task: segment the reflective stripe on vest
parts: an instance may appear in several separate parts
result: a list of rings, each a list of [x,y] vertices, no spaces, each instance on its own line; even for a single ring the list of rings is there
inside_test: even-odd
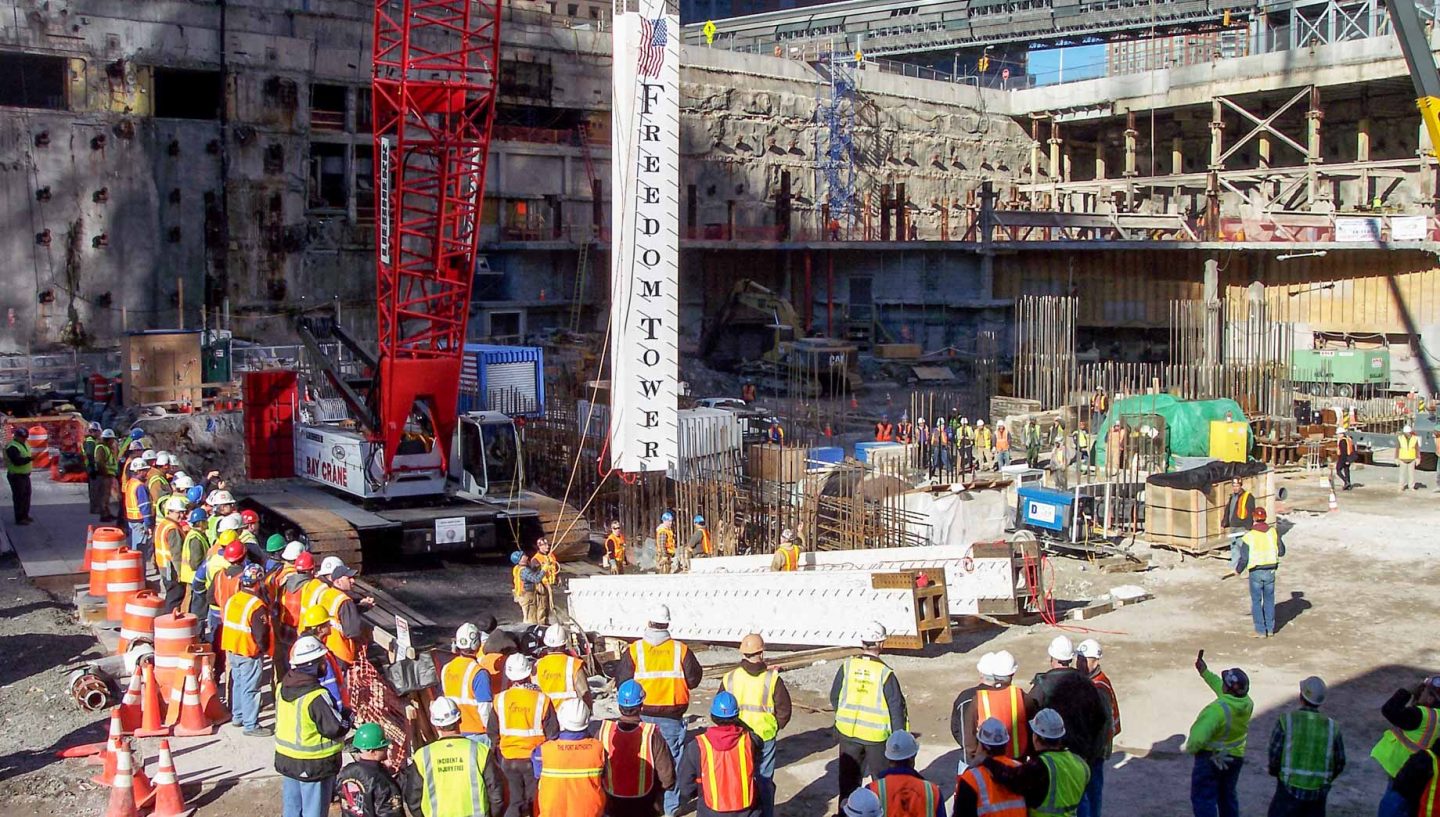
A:
[[[778,548],[778,552],[784,557],[784,564],[783,571],[788,572],[796,571],[798,567],[799,548],[795,545],[783,545]]]
[[[575,675],[580,666],[580,662],[577,658],[561,653],[553,653],[540,657],[535,664],[535,679],[537,685],[557,707],[563,700],[578,698],[575,682]]]
[[[604,721],[600,729],[600,739],[605,750],[606,758],[604,777],[604,789],[612,797],[631,798],[643,797],[648,794],[654,785],[655,777],[654,759],[651,755],[652,736],[656,728],[653,723],[641,722],[636,730],[621,730],[617,721]]]
[[[1247,519],[1249,515],[1248,506],[1251,499],[1251,493],[1243,489],[1237,496],[1236,502],[1235,517],[1241,521]]]
[[[1278,532],[1273,528],[1269,528],[1265,531],[1249,530],[1242,537],[1242,541],[1248,546],[1248,559],[1247,570],[1252,570],[1258,567],[1270,567],[1278,565],[1279,556],[1278,549]]]
[[[463,737],[449,737],[440,739],[421,748],[414,754],[413,762],[422,782],[421,810],[423,817],[482,817],[488,814],[488,798],[483,776],[483,770],[489,757],[490,747]]]
[[[541,767],[536,801],[538,817],[601,817],[605,809],[606,799],[601,780],[604,767],[605,752],[601,742],[593,738],[587,737],[579,740],[553,740],[543,743],[540,748]]]
[[[688,650],[684,645],[674,639],[652,647],[642,639],[632,643],[629,649],[635,668],[634,680],[645,690],[645,703],[649,706],[680,706],[689,704],[690,692],[684,677],[683,666]]]
[[[842,683],[839,695],[839,704],[835,712],[835,728],[843,735],[861,741],[877,743],[884,742],[891,733],[891,720],[888,706],[884,696],[884,687],[892,673],[889,667],[876,659],[846,658],[842,670]]]
[[[354,663],[358,654],[354,641],[344,635],[341,629],[340,609],[344,603],[354,603],[345,592],[327,585],[326,592],[322,596],[322,602],[331,620],[331,629],[325,640],[326,647],[339,659],[348,664]]]
[[[1229,753],[1241,748],[1245,742],[1246,734],[1243,730],[1238,736],[1231,736],[1234,728],[1234,713],[1229,703],[1218,697],[1215,702],[1220,708],[1224,716],[1224,724],[1220,733],[1221,737],[1210,741],[1203,750],[1218,753],[1224,752]]]
[[[1110,736],[1112,739],[1121,732],[1121,723],[1117,697],[1111,682],[1102,670],[1096,670],[1091,679],[1110,708],[1112,716],[1112,724]]]
[[[779,731],[778,721],[775,715],[775,693],[778,671],[768,669],[758,675],[753,675],[740,666],[723,676],[723,687],[736,698],[739,708],[739,719],[753,730],[762,741],[773,740]]]
[[[990,814],[996,817],[1026,817],[1028,811],[1024,798],[995,781],[988,769],[981,765],[967,768],[960,776],[957,785],[967,782],[976,795],[976,817],[985,817]],[[999,762],[1010,767],[1018,766],[1019,762],[1011,758],[1002,756],[995,759]]]
[[[1083,760],[1068,751],[1042,752],[1038,757],[1048,769],[1049,789],[1045,799],[1041,805],[1030,810],[1033,815],[1053,815],[1057,817],[1073,817],[1088,785],[1090,770]]]
[[[1286,714],[1284,718],[1285,741],[1282,753],[1282,766],[1278,780],[1292,788],[1312,791],[1321,789],[1330,783],[1333,764],[1333,750],[1336,726],[1333,720],[1318,713],[1306,710],[1297,710]]]
[[[1437,809],[1437,804],[1440,804],[1440,767],[1435,754],[1431,751],[1430,756],[1431,774],[1428,784],[1423,794],[1417,817],[1437,817],[1440,813]]]
[[[276,753],[283,756],[299,760],[313,760],[336,756],[341,752],[342,744],[320,734],[309,714],[309,706],[315,699],[320,698],[330,705],[330,700],[323,687],[311,690],[294,701],[288,701],[279,692],[278,687],[275,696],[276,709],[275,732]]]
[[[886,775],[871,783],[868,788],[877,794],[881,804],[881,814],[887,817],[932,817],[936,812],[936,802],[939,798],[939,787],[920,778],[903,775]],[[923,797],[923,807],[918,801]],[[917,811],[918,805],[922,809]],[[917,792],[917,787],[922,790]]]
[[[497,717],[499,736],[498,746],[502,756],[509,759],[527,759],[535,747],[544,742],[544,719],[550,701],[540,690],[523,687],[513,687],[500,693],[496,698],[494,706]]]
[[[1009,751],[1011,757],[1022,757],[1029,752],[1029,737],[1023,696],[1018,688],[1011,684],[1002,689],[977,689],[976,700],[979,711],[976,722],[981,723],[993,716],[1008,726],[1010,736]]]
[[[516,565],[512,567],[512,574],[513,594],[517,597],[521,596],[525,592],[524,587],[524,583],[521,577],[522,566]]]
[[[8,474],[19,475],[27,475],[31,473],[33,467],[33,463],[25,463],[21,465],[17,465],[11,462],[8,456],[6,458],[6,468]],[[27,443],[12,439],[6,446],[6,450],[13,449],[18,451],[21,458],[29,458],[33,456],[32,452]]]
[[[488,711],[482,715],[481,702],[474,697],[474,684],[482,669],[480,665],[475,659],[465,656],[457,656],[445,664],[441,674],[443,693],[457,702],[461,718],[458,731],[465,734],[484,734],[486,730],[485,720],[488,716]],[[487,710],[491,702],[484,702]]]
[[[695,738],[699,754],[701,778],[701,797],[707,808],[715,812],[734,812],[748,809],[755,803],[755,788],[754,771],[755,767],[754,748],[747,735],[742,733],[736,745],[727,751],[718,750],[711,743],[708,734],[702,733]]]
[[[181,551],[177,567],[177,572],[180,582],[186,586],[194,580],[196,571],[196,563],[202,561],[204,552],[209,548],[209,544],[202,530],[197,527],[192,527],[185,535],[182,541]]]
[[[223,610],[220,649],[225,652],[252,658],[261,654],[261,647],[255,637],[252,628],[253,617],[263,606],[263,601],[249,592],[241,590],[228,599]]]
[[[170,533],[179,533],[180,527],[179,523],[167,518],[161,518],[156,527],[154,539],[154,557],[157,568],[163,571],[173,560],[173,554],[169,543]]]
[[[131,479],[126,485],[124,498],[125,502],[125,510],[127,521],[143,521],[143,515],[141,509],[142,504],[139,498],[139,491],[144,485],[143,481],[138,479]]]
[[[1418,458],[1419,438],[1414,434],[1408,435],[1402,434],[1398,436],[1398,447],[1397,458],[1403,461],[1412,461]]]
[[[674,554],[676,549],[675,542],[675,535],[672,529],[663,528],[657,528],[656,534],[657,546],[657,553],[663,549],[664,553]]]
[[[1421,714],[1421,724],[1413,730],[1401,730],[1391,725],[1371,751],[1371,756],[1384,768],[1390,778],[1394,778],[1410,756],[1419,751],[1431,748],[1437,738],[1437,724],[1436,709],[1429,707],[1416,707]]]

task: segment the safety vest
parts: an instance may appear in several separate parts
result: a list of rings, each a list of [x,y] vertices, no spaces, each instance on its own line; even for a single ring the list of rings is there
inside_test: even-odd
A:
[[[1332,778],[1334,741],[1338,727],[1333,720],[1314,711],[1302,709],[1287,713],[1284,718],[1285,743],[1282,752],[1282,765],[1279,776],[1280,782],[1291,788],[1312,791],[1328,787]]]
[[[773,740],[780,729],[775,713],[775,693],[778,677],[778,671],[768,669],[758,675],[752,675],[740,666],[723,676],[723,688],[736,697],[739,709],[739,719],[749,727],[763,741]]]
[[[492,693],[492,697],[500,692],[506,685],[503,670],[504,661],[509,656],[499,653],[486,653],[479,657],[478,661],[489,677],[490,686]]]
[[[1402,433],[1398,438],[1398,448],[1397,457],[1399,460],[1409,462],[1417,459],[1419,451],[1419,440],[1418,436],[1411,434],[1407,435]]]
[[[545,741],[544,726],[545,715],[550,708],[549,699],[538,689],[516,686],[503,691],[495,698],[494,708],[497,718],[499,735],[498,748],[503,758],[515,760],[528,759],[535,748]]]
[[[936,812],[936,805],[941,796],[939,787],[926,781],[922,778],[908,775],[887,775],[869,783],[868,788],[877,794],[881,804],[881,813],[886,817],[932,817]]]
[[[784,558],[784,563],[783,572],[793,572],[797,570],[798,566],[799,549],[797,545],[790,544],[788,545],[781,545],[777,550]]]
[[[699,531],[701,534],[701,548],[703,555],[708,556],[713,555],[713,545],[710,532],[707,528],[700,528]]]
[[[983,764],[966,768],[957,778],[957,789],[962,785],[967,785],[976,795],[976,814],[980,817],[1027,817],[1028,813],[1026,802],[1022,796],[999,784]],[[996,761],[1008,767],[1020,766],[1019,761],[1006,756],[995,757]]]
[[[673,530],[665,527],[658,527],[656,531],[657,553],[662,552],[674,555],[676,549],[676,538]]]
[[[578,740],[553,740],[543,743],[540,748],[541,768],[537,790],[537,817],[601,817],[605,811],[606,799],[602,783],[602,777],[605,765],[605,751],[601,742],[595,738],[588,737]]]
[[[83,462],[88,473],[95,473],[95,451],[99,444],[98,438],[91,433],[84,438],[82,445],[82,456]]]
[[[197,555],[202,556],[209,547],[209,543],[201,529],[197,527],[191,527],[184,535],[177,565],[177,572],[179,581],[186,586],[194,580],[196,571],[195,565],[202,560]]]
[[[513,592],[514,596],[519,597],[525,593],[524,582],[521,576],[522,569],[522,565],[516,565],[512,567],[512,576]]]
[[[102,442],[97,444],[93,452],[94,466],[97,473],[104,476],[115,476],[115,454],[109,445]]]
[[[11,462],[7,454],[6,461],[7,473],[13,475],[27,475],[31,473],[32,469],[32,463],[28,462],[22,465],[17,465]],[[32,457],[32,453],[27,443],[21,441],[17,439],[12,439],[6,446],[7,452],[10,448],[18,451],[21,458],[28,458]]]
[[[1121,732],[1120,710],[1118,704],[1118,698],[1114,690],[1112,682],[1102,670],[1096,670],[1090,677],[1110,708],[1112,716],[1112,726],[1110,735],[1112,739]]]
[[[889,709],[884,694],[884,687],[893,673],[889,667],[877,659],[851,657],[846,659],[841,669],[842,682],[835,714],[835,728],[843,735],[856,740],[873,743],[884,743],[891,734],[891,721]]]
[[[540,657],[535,664],[535,674],[536,684],[556,707],[563,701],[579,697],[575,682],[575,676],[581,665],[579,659],[564,653],[552,653]]]
[[[557,583],[559,570],[558,562],[552,554],[537,554],[533,557],[532,562],[538,562],[543,575],[543,583],[548,586],[553,586]]]
[[[342,749],[342,743],[321,735],[309,713],[309,705],[318,697],[329,703],[330,699],[323,688],[317,688],[302,695],[294,701],[286,700],[277,689],[275,696],[275,749],[277,754],[297,760],[317,760],[339,755]]]
[[[1076,443],[1078,448],[1082,450],[1088,450],[1090,446],[1091,442],[1089,433],[1083,429],[1079,429],[1076,433]]]
[[[293,590],[284,588],[286,583],[282,583],[279,599],[282,620],[292,627],[298,628],[301,615],[303,614],[303,594],[307,581],[299,583]]]
[[[443,666],[441,673],[442,693],[455,701],[460,713],[459,732],[466,734],[484,734],[486,730],[486,715],[482,714],[480,707],[482,702],[477,700],[474,693],[474,683],[477,677],[483,670],[477,661],[472,657],[457,655]],[[488,708],[490,702],[484,702]]]
[[[695,741],[699,754],[699,768],[702,800],[709,810],[715,812],[735,812],[749,809],[755,802],[756,791],[755,778],[756,761],[753,745],[746,734],[742,734],[734,747],[723,751],[715,748],[706,732],[696,736]]]
[[[240,590],[227,600],[223,609],[220,647],[222,651],[252,658],[259,656],[263,649],[256,639],[252,629],[254,616],[264,607],[264,601],[246,590]]]
[[[344,604],[355,604],[345,592],[327,585],[326,591],[322,596],[322,603],[331,620],[331,627],[325,641],[326,646],[336,658],[347,664],[355,663],[357,655],[356,643],[342,633],[340,611]]]
[[[232,580],[225,576],[225,572],[233,565],[217,552],[205,561],[207,586],[211,591],[210,608],[217,613],[222,610],[225,604],[238,588],[238,575]]]
[[[987,450],[993,448],[993,432],[988,428],[979,428],[976,433],[976,442],[978,447],[983,450]]]
[[[291,621],[287,620],[288,612],[281,603],[284,592],[285,581],[290,575],[295,575],[296,571],[293,565],[288,563],[283,563],[266,576],[265,583],[267,597],[276,609],[276,614],[282,622],[292,627],[298,626],[298,619]]]
[[[1278,549],[1278,532],[1273,528],[1268,528],[1264,531],[1253,530],[1247,531],[1242,537],[1242,541],[1248,546],[1248,563],[1245,570],[1251,570],[1261,567],[1273,567],[1278,565],[1279,556]]]
[[[163,572],[172,562],[173,556],[169,540],[171,534],[178,534],[180,530],[180,524],[168,518],[161,518],[157,523],[154,538],[154,558],[157,568]]]
[[[414,753],[412,760],[421,780],[421,814],[425,817],[499,817],[489,815],[488,795],[483,775],[491,751],[489,746],[461,737],[444,737],[424,746]]]
[[[1429,707],[1418,707],[1421,717],[1421,724],[1413,730],[1400,730],[1392,725],[1383,735],[1371,752],[1371,756],[1383,767],[1389,777],[1394,778],[1410,756],[1419,751],[1430,749],[1435,743],[1437,735],[1437,709]]]
[[[1251,499],[1251,493],[1243,489],[1240,493],[1236,495],[1235,510],[1235,519],[1242,521],[1247,519],[1249,515],[1248,507]]]
[[[641,722],[636,729],[621,730],[617,721],[607,720],[601,724],[599,738],[604,748],[606,760],[603,782],[606,793],[612,797],[627,798],[643,797],[650,793],[655,783],[655,761],[651,754],[652,736],[656,728],[653,723]]]
[[[878,442],[890,442],[893,437],[893,425],[888,422],[878,422],[876,425],[875,440]]]
[[[126,519],[132,522],[139,522],[143,520],[142,503],[139,497],[139,492],[144,486],[144,482],[139,479],[130,479],[125,488],[124,499]]]
[[[1031,809],[1031,814],[1040,817],[1074,817],[1089,781],[1090,769],[1084,761],[1070,751],[1045,751],[1038,756],[1047,768],[1049,779],[1049,789],[1045,799],[1040,806]]]
[[[992,717],[1007,725],[1010,735],[1009,756],[1016,758],[1023,757],[1029,752],[1030,740],[1023,693],[1013,684],[999,689],[977,689],[975,696],[976,714],[976,723],[979,724]]]
[[[1104,394],[1096,394],[1092,399],[1092,412],[1103,414],[1108,410],[1108,397]]]
[[[1429,781],[1421,797],[1420,807],[1417,813],[1417,817],[1437,817],[1440,813],[1440,787],[1440,766],[1434,753],[1430,751],[1429,755],[1431,770]]]
[[[1355,455],[1355,443],[1348,437],[1342,436],[1337,443],[1338,453],[1340,457],[1349,457]]]
[[[645,690],[645,701],[647,705],[656,707],[687,706],[690,700],[690,691],[684,676],[683,667],[685,659],[689,654],[688,647],[673,639],[653,647],[642,639],[631,643],[629,650],[635,669],[634,679]]]
[[[995,428],[995,447],[997,451],[1008,451],[1010,447],[1009,433],[1007,427],[1002,423]]]
[[[313,606],[323,606],[323,599],[325,592],[331,587],[319,577],[313,577],[301,586],[302,611]]]
[[[1235,711],[1231,704],[1223,698],[1218,697],[1211,705],[1219,707],[1224,717],[1224,724],[1218,736],[1210,740],[1201,750],[1227,754],[1237,757],[1243,757],[1248,733],[1248,729],[1251,713]]]
[[[622,563],[624,562],[626,547],[626,540],[623,534],[618,534],[612,533],[605,539],[605,547],[607,552],[615,560]]]
[[[145,482],[152,506],[159,501],[159,499],[169,494],[170,483],[168,479],[162,472],[156,471],[152,471],[146,478]]]
[[[219,532],[218,526],[221,519],[221,515],[217,513],[212,508],[212,512],[206,521],[206,530],[207,538],[212,542],[217,540]]]

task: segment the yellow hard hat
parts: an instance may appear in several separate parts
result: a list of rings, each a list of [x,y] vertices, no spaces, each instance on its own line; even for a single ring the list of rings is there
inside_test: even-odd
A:
[[[319,606],[312,605],[303,611],[300,621],[300,626],[306,629],[321,626],[329,622],[329,616],[326,610]]]
[[[237,540],[238,536],[237,532],[233,530],[227,530],[219,533],[216,540],[216,544],[222,548],[226,545]]]

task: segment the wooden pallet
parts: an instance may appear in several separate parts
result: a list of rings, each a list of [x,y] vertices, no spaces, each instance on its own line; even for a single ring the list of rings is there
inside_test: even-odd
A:
[[[1155,547],[1176,551],[1186,555],[1201,557],[1228,557],[1228,552],[1233,540],[1229,536],[1206,538],[1195,538],[1168,536],[1159,536],[1147,534],[1142,539]]]

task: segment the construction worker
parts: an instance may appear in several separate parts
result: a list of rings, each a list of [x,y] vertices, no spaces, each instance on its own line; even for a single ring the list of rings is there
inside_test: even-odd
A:
[[[182,590],[182,600],[181,605],[183,609],[193,609],[191,605],[184,600],[183,594],[192,588],[197,572],[208,557],[211,546],[204,533],[205,514],[202,509],[197,508],[189,512],[186,525],[182,528],[182,539],[178,555],[174,556],[173,562],[175,566],[177,582]]]
[[[345,682],[345,668],[331,650],[327,646],[326,654],[319,676],[320,682],[337,706],[343,710],[349,710],[349,689]],[[314,638],[325,645],[333,629],[331,618],[325,608],[318,606],[311,606],[304,609],[300,617],[298,636]]]
[[[757,389],[756,384],[752,381],[746,381],[741,388],[741,400],[747,404],[754,403],[757,397]]]
[[[1437,736],[1440,732],[1440,676],[1426,677],[1415,689],[1399,689],[1382,705],[1381,714],[1389,726],[1369,755],[1384,769],[1389,780],[1379,808],[1379,817],[1407,817],[1414,813],[1415,799],[1407,800],[1399,791],[1399,774],[1415,756],[1423,756],[1435,746]]]
[[[516,551],[511,554],[513,595],[516,602],[520,608],[522,621],[526,624],[538,624],[537,587],[543,583],[544,579],[543,569],[532,561],[532,557],[520,551]]]
[[[1075,453],[1075,460],[1077,464],[1077,476],[1085,473],[1090,463],[1093,439],[1088,429],[1082,425],[1078,425],[1072,436]]]
[[[894,438],[894,425],[890,422],[888,414],[884,414],[875,424],[875,442],[892,442]]]
[[[950,729],[952,736],[962,748],[962,761],[970,763],[984,751],[978,740],[980,722],[993,718],[1006,725],[1011,741],[1007,754],[1013,758],[1021,758],[1029,752],[1029,738],[1027,726],[1027,712],[1024,692],[1012,682],[1018,669],[1015,659],[1008,650],[983,655],[975,665],[982,681],[977,685],[961,692],[952,706]]]
[[[1011,458],[1011,444],[1008,426],[1003,419],[996,423],[994,430],[994,445],[996,457],[996,463],[999,469],[1008,468]]]
[[[142,457],[130,461],[129,470],[129,480],[126,486],[124,497],[124,512],[129,531],[131,548],[141,552],[147,565],[153,560],[153,552],[150,546],[150,532],[153,525],[153,506],[144,477],[148,466]]]
[[[925,780],[915,767],[919,748],[917,740],[910,732],[902,730],[892,733],[886,742],[884,756],[891,765],[872,780],[867,787],[876,794],[881,804],[883,817],[945,817],[944,800],[939,786]]]
[[[1186,752],[1196,756],[1191,781],[1191,802],[1194,817],[1239,817],[1237,786],[1243,763],[1249,724],[1253,711],[1253,702],[1248,695],[1249,679],[1245,672],[1237,668],[1227,669],[1219,676],[1208,669],[1201,650],[1195,662],[1197,671],[1217,697],[1201,710],[1190,730],[1184,746]]]
[[[780,537],[780,544],[772,556],[771,571],[776,572],[793,572],[798,569],[800,554],[800,548],[793,529],[787,527],[782,530]]]
[[[163,610],[173,611],[181,605],[186,585],[180,581],[177,561],[182,555],[187,507],[184,498],[171,496],[162,508],[164,515],[157,524],[154,535],[155,549],[155,558],[163,600]]]
[[[702,667],[686,645],[671,638],[669,631],[670,611],[666,605],[660,604],[650,610],[642,638],[633,642],[621,655],[613,676],[617,685],[633,679],[641,685],[645,692],[642,720],[655,725],[669,748],[673,760],[678,768],[685,735],[684,717],[691,698],[691,691],[700,685],[703,675]],[[665,814],[676,815],[679,801],[678,788],[666,789],[664,800]]]
[[[1009,753],[1014,741],[1010,732],[1002,721],[992,717],[980,722],[976,735],[977,751],[957,777],[952,817],[1025,817],[1029,814],[1024,797],[996,780],[985,765],[985,760],[991,760],[1008,768],[1018,767],[1021,762]]]
[[[272,613],[273,637],[274,646],[271,653],[276,673],[281,672],[288,649],[297,636],[300,610],[297,598],[293,611],[285,603],[285,588],[290,579],[298,574],[295,563],[300,554],[305,552],[305,546],[299,541],[286,542],[279,553],[279,567],[267,573],[265,581],[265,594]]]
[[[566,700],[579,698],[590,704],[591,696],[583,662],[568,651],[566,628],[560,624],[551,624],[545,630],[542,641],[543,647],[542,653],[535,663],[535,677],[537,686],[550,698],[552,705],[557,707]]]
[[[1048,670],[1035,676],[1026,699],[1026,711],[1037,713],[1044,709],[1054,709],[1064,721],[1064,746],[1093,768],[1108,759],[1112,718],[1110,708],[1087,674],[1074,666],[1076,652],[1068,636],[1056,636],[1048,647],[1050,662]]]
[[[1338,723],[1318,711],[1328,693],[1323,679],[1311,675],[1300,683],[1300,706],[1279,718],[1273,728],[1268,751],[1268,772],[1278,779],[1269,809],[1270,817],[1325,817],[1327,796],[1334,781],[1343,772],[1346,762],[1344,743]]]
[[[1092,431],[1097,431],[1105,419],[1109,409],[1110,401],[1106,389],[1102,386],[1096,386],[1090,402],[1090,423]]]
[[[676,535],[674,531],[674,514],[668,510],[662,514],[660,523],[657,527],[655,536],[656,544],[656,569],[659,574],[671,574],[673,561],[676,551]]]
[[[541,571],[542,580],[535,584],[535,624],[548,624],[554,610],[554,588],[558,582],[559,572],[559,563],[552,553],[548,539],[542,537],[536,540],[536,553],[531,563]]]
[[[82,458],[87,478],[89,509],[90,515],[99,515],[100,511],[97,493],[100,487],[100,481],[97,467],[96,450],[100,446],[99,435],[103,432],[99,422],[91,422],[87,427],[86,433],[81,445]]]
[[[1039,454],[1042,441],[1040,427],[1033,417],[1026,420],[1022,433],[1022,442],[1026,450],[1026,460],[1029,468],[1039,468]]]
[[[626,557],[626,540],[619,520],[612,520],[610,524],[610,532],[604,542],[605,555],[602,564],[612,575],[623,575],[625,571]]]
[[[1343,484],[1342,490],[1348,491],[1353,489],[1351,474],[1351,466],[1358,458],[1356,446],[1347,429],[1341,429],[1337,430],[1337,457],[1335,465],[1335,473],[1341,480]]]
[[[757,817],[760,813],[757,759],[760,753],[759,739],[739,720],[739,707],[734,695],[728,692],[719,692],[713,701],[710,711],[712,725],[700,733],[684,747],[677,771],[679,802],[686,803],[696,798],[696,817],[713,817],[719,815],[742,815],[746,817]],[[667,814],[678,814],[677,810],[667,808]]]
[[[469,740],[457,730],[462,716],[455,702],[447,697],[440,697],[431,702],[429,709],[430,720],[437,733],[437,739],[414,752],[403,774],[401,786],[410,817],[497,817],[515,813],[505,778],[498,768],[494,751],[488,745]]]
[[[290,668],[275,693],[275,769],[282,777],[283,817],[326,817],[341,763],[342,742],[350,727],[348,720],[334,705],[319,682],[318,675],[327,650],[316,638],[300,638],[296,643],[289,657]]]
[[[1276,575],[1280,558],[1285,555],[1285,547],[1276,530],[1268,525],[1265,508],[1259,506],[1254,510],[1252,526],[1232,547],[1231,568],[1236,575],[1248,574],[1253,628],[1252,638],[1273,636],[1275,629],[1274,595]]]
[[[1112,683],[1101,667],[1100,663],[1103,653],[1100,643],[1094,639],[1086,639],[1076,647],[1077,668],[1086,673],[1108,707],[1111,714],[1110,727],[1103,753],[1106,759],[1113,753],[1114,740],[1121,730],[1120,711],[1116,694]],[[1081,808],[1081,814],[1098,817],[1101,813],[1104,778],[1104,761],[1092,763],[1090,779]]]
[[[92,453],[95,472],[92,485],[91,512],[98,515],[100,523],[104,524],[116,521],[111,499],[117,490],[116,482],[119,471],[116,453],[114,447],[116,436],[112,429],[103,429]]]
[[[1008,762],[1008,758],[988,757],[983,762],[985,769],[999,785],[1023,797],[1031,815],[1039,817],[1075,817],[1088,782],[1089,767],[1085,760],[1066,748],[1067,726],[1062,716],[1054,709],[1039,710],[1028,724],[1034,743],[1034,754],[1019,765]]]
[[[779,445],[784,443],[785,434],[782,426],[778,420],[772,420],[767,431],[767,441],[772,444]]]
[[[908,412],[902,412],[900,419],[895,428],[895,441],[903,444],[907,444],[914,441],[913,426],[909,418]]]
[[[555,738],[559,731],[555,712],[548,698],[533,682],[533,666],[528,656],[514,654],[507,657],[504,666],[504,675],[510,686],[496,695],[486,730],[494,737],[500,756],[499,764],[509,790],[510,802],[504,817],[528,817],[532,814],[537,788],[531,760],[532,752],[546,740]]]
[[[443,695],[455,702],[460,712],[459,733],[474,741],[490,743],[485,730],[494,704],[489,678],[476,658],[481,645],[481,632],[474,623],[465,622],[457,630],[452,644],[455,656],[441,668],[441,686]]]
[[[238,538],[245,546],[250,559],[258,564],[264,565],[269,557],[259,538],[259,518],[256,512],[248,508],[240,512],[241,527],[237,532]]]
[[[216,539],[220,531],[220,522],[236,512],[236,502],[232,494],[227,490],[222,489],[211,492],[207,498],[207,503],[210,507],[207,534],[212,541]]]
[[[995,469],[994,436],[993,431],[985,425],[985,421],[982,419],[977,421],[974,433],[975,449],[978,459],[978,470],[987,472]]]
[[[278,606],[277,617],[281,623],[281,637],[285,643],[292,643],[298,636],[301,617],[304,611],[303,589],[313,579],[314,562],[313,555],[307,550],[297,549],[293,563],[294,572],[283,579],[277,599]],[[282,652],[277,651],[277,655],[288,656],[288,649]],[[277,664],[283,664],[283,659],[277,659]]]
[[[557,735],[534,749],[531,760],[534,777],[538,781],[535,817],[603,817],[607,803],[602,781],[605,764],[605,752],[603,744],[589,733],[591,711],[586,701],[571,697],[558,705],[556,712],[559,730]]]
[[[154,518],[159,499],[171,493],[171,483],[168,469],[170,461],[170,455],[168,451],[154,452],[154,458],[145,474],[145,483],[149,500],[152,505],[152,519]]]
[[[731,692],[738,702],[741,720],[760,740],[759,792],[762,817],[770,817],[774,814],[775,792],[774,776],[778,735],[788,724],[793,713],[789,691],[778,671],[769,668],[765,660],[766,645],[761,635],[752,632],[741,640],[739,648],[741,660],[738,666],[722,677],[719,690]]]
[[[675,787],[675,760],[655,724],[643,722],[641,713],[645,697],[644,688],[633,679],[618,685],[616,700],[620,715],[617,719],[604,721],[601,725],[599,735],[606,757],[603,783],[607,799],[607,814],[611,817],[653,817],[660,812],[664,792]]]
[[[1053,439],[1049,466],[1054,483],[1054,487],[1059,490],[1068,490],[1069,472],[1073,457],[1073,453],[1068,439],[1057,423],[1057,432]]]
[[[267,737],[274,734],[273,730],[259,725],[260,696],[264,657],[270,649],[270,632],[269,615],[262,595],[263,571],[258,565],[246,564],[240,574],[238,590],[226,601],[223,611],[220,649],[226,653],[230,682],[229,702],[232,713],[232,723],[242,728],[245,735]]]
[[[887,633],[879,622],[871,622],[860,633],[862,655],[845,658],[832,683],[830,701],[835,713],[834,728],[838,741],[839,765],[838,770],[839,798],[842,802],[862,783],[862,776],[874,776],[885,770],[884,745],[891,734],[908,728],[907,704],[897,676],[880,658]]]
[[[1421,487],[1419,483],[1415,481],[1415,469],[1418,461],[1420,441],[1418,436],[1414,433],[1411,425],[1406,424],[1397,438],[1397,449],[1396,456],[1399,484],[1402,491],[1409,490],[1413,487],[1417,489]]]
[[[867,787],[857,788],[843,803],[841,810],[841,817],[882,817],[882,805],[877,795]]]
[[[1232,479],[1232,493],[1227,502],[1224,517],[1224,525],[1233,532],[1247,530],[1252,526],[1256,505],[1253,495],[1245,488],[1242,479]]]
[[[226,603],[239,587],[239,579],[245,563],[243,546],[233,540],[202,563],[191,583],[190,613],[204,617],[204,638],[208,641],[217,641],[220,635],[221,613]]]
[[[337,776],[336,789],[342,817],[405,817],[402,791],[384,765],[390,744],[377,723],[364,723],[357,726],[350,747],[357,758],[342,768]]]
[[[686,547],[686,558],[709,557],[714,555],[714,547],[712,538],[703,515],[696,514],[692,520],[694,528]]]
[[[951,468],[950,448],[951,444],[951,435],[944,417],[937,417],[934,423],[930,437],[931,449],[931,456],[929,470],[929,478],[935,478],[940,474],[947,474]]]
[[[313,595],[306,600],[306,606],[322,606],[330,616],[332,627],[325,645],[347,669],[363,651],[364,626],[359,607],[373,604],[373,599],[365,596],[357,600],[351,596],[354,586],[355,571],[336,556],[326,556],[315,574],[323,586],[312,590]]]
[[[479,660],[482,667],[487,673],[490,679],[492,696],[498,694],[506,685],[504,674],[504,665],[509,656],[519,652],[519,645],[509,633],[499,627],[495,617],[487,614],[476,623],[482,632],[481,640],[482,650]]]
[[[1106,431],[1105,440],[1105,464],[1107,476],[1112,478],[1125,468],[1128,456],[1129,434],[1129,429],[1121,419],[1117,418]]]
[[[962,417],[956,435],[960,451],[960,471],[970,473],[975,471],[977,463],[975,453],[975,428],[971,425],[968,417]]]

